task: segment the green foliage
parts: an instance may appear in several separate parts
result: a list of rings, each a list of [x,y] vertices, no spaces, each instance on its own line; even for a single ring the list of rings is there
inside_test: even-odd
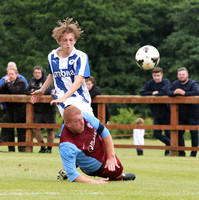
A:
[[[120,113],[110,118],[110,124],[135,124],[137,118],[142,117],[140,114],[135,114],[133,109],[131,108],[118,108],[118,113]],[[111,134],[114,135],[131,134],[132,134],[132,130],[110,130]],[[152,124],[152,119],[150,118],[146,118],[145,120],[144,118],[145,124]],[[146,133],[152,133],[152,130],[146,130]]]
[[[144,124],[147,125],[152,125],[153,123],[153,119],[150,117],[143,117],[143,116],[140,111],[140,113],[135,114],[135,110],[131,108],[118,108],[118,114],[115,115],[111,117],[110,122],[110,124],[136,124],[136,119],[141,117],[142,118],[144,119]],[[132,134],[133,130],[120,130],[110,129],[111,135],[119,135]],[[145,138],[149,139],[153,139],[157,140],[153,137],[153,130],[148,129],[144,131],[146,132]],[[184,135],[184,139],[186,140],[190,140],[191,138],[190,132],[188,131],[186,131]],[[131,137],[123,136],[125,137],[117,137],[120,138],[127,138]],[[163,133],[164,135],[164,130]],[[149,133],[151,134],[146,134]]]
[[[199,81],[197,74],[197,68],[199,64],[199,60],[198,56],[199,52],[199,48],[197,44],[199,43],[198,33],[199,29],[198,24],[199,20],[198,16],[199,8],[199,2],[194,0],[189,1],[185,1],[181,4],[174,6],[175,12],[171,12],[169,15],[170,21],[174,22],[173,23],[174,30],[168,37],[164,39],[164,43],[160,46],[161,51],[164,52],[162,60],[163,65],[167,70],[168,77],[172,81],[176,79],[176,72],[177,68],[184,66],[189,70],[190,77],[195,80]]]
[[[189,70],[191,78],[198,80],[197,69],[199,63],[198,52],[199,54],[198,39],[198,22],[199,2],[195,0],[126,0],[122,1],[116,0],[67,0],[62,1],[58,0],[1,0],[0,15],[0,73],[2,77],[5,73],[6,64],[11,60],[15,61],[19,68],[19,72],[29,80],[32,76],[32,68],[36,65],[40,65],[48,71],[47,60],[47,56],[50,51],[58,46],[55,40],[51,37],[52,31],[59,19],[64,19],[67,17],[71,17],[78,21],[81,27],[84,31],[83,38],[77,42],[76,47],[88,54],[90,63],[91,73],[95,78],[103,94],[122,95],[132,95],[139,94],[139,90],[143,87],[144,83],[151,78],[151,72],[142,70],[136,65],[134,58],[136,51],[142,46],[148,44],[155,46],[159,50],[161,58],[159,64],[164,70],[164,76],[172,81],[176,79],[176,69],[182,66],[186,66]]]

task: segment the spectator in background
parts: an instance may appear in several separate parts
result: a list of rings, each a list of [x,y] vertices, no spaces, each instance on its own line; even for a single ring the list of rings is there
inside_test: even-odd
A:
[[[13,69],[19,70],[18,69],[16,63],[12,61],[10,61],[7,65],[7,70],[11,67]],[[18,73],[18,77],[21,78],[25,83],[27,88],[28,84],[28,83],[25,77]],[[0,80],[0,86],[4,84],[5,80],[5,78],[9,75],[7,75],[3,76]]]
[[[92,100],[93,99],[94,99],[96,95],[101,95],[101,93],[100,89],[95,83],[94,77],[92,76],[90,76],[90,77],[86,79],[86,84],[90,94]],[[91,106],[93,110],[93,112],[96,118],[97,116],[98,118],[98,104],[94,103],[91,103]],[[106,105],[106,120],[105,118],[106,125],[109,121],[110,115],[109,107],[107,103]]]
[[[160,96],[167,95],[167,93],[170,87],[170,83],[168,79],[164,79],[163,76],[163,72],[162,68],[158,67],[155,67],[152,71],[152,77],[154,78],[148,81],[140,92],[140,95],[145,96],[153,95],[154,96]],[[170,104],[150,104],[150,106],[154,120],[154,125],[170,125]],[[165,135],[162,134],[162,130],[154,130],[154,137],[158,139],[163,142],[166,146],[170,146],[170,130],[165,130]],[[165,156],[169,155],[169,150],[165,150]]]
[[[56,106],[54,103],[51,107],[51,105],[47,103],[36,103],[38,104],[34,104],[34,123],[50,123],[55,124],[56,122],[56,110],[57,112]],[[39,66],[35,66],[33,69],[33,77],[32,77],[26,90],[27,91],[26,94],[30,94],[36,90],[40,89],[44,83],[46,81],[47,77],[44,73],[44,70]],[[38,128],[34,128],[33,131],[38,142],[40,143],[44,143],[44,139],[40,129]],[[54,141],[54,129],[47,129],[47,142],[49,143],[53,143]],[[46,148],[45,146],[41,146],[39,153],[51,153],[52,149],[52,147],[50,146]],[[52,85],[45,91],[44,95],[51,95],[51,91],[53,90],[53,85]]]
[[[167,94],[171,97],[178,96],[198,96],[199,94],[199,87],[196,81],[189,79],[189,77],[188,70],[184,67],[182,67],[177,70],[177,74],[178,80],[175,80],[172,84],[170,89]],[[198,125],[199,123],[199,104],[180,104],[179,107],[179,125]],[[192,147],[198,147],[198,130],[190,130],[191,135]],[[184,139],[183,135],[184,135],[185,130],[180,130],[179,133],[179,146],[185,146]],[[190,156],[195,157],[197,156],[197,151],[192,151],[190,155]],[[179,151],[179,156],[186,156],[186,155],[185,151]]]
[[[26,85],[24,81],[20,78],[18,76],[18,72],[15,66],[11,66],[7,68],[7,77],[6,75],[4,85],[0,86],[0,94],[23,94],[25,93]],[[7,102],[6,104],[6,108],[5,113],[3,116],[3,122],[6,123],[25,123],[26,119],[26,107],[24,103],[17,103]],[[2,135],[3,141],[9,142],[13,142],[15,141],[15,137],[14,130],[13,128],[2,128]],[[26,140],[26,136],[25,129],[21,128],[17,128],[18,140],[18,142],[25,142]],[[19,153],[20,152],[25,152],[25,147],[23,146],[18,146]],[[9,146],[8,149],[11,153],[15,151],[15,147],[13,146]]]
[[[134,129],[133,131],[133,135],[134,145],[144,145],[144,141],[145,129]],[[138,118],[136,121],[136,125],[142,125],[144,124],[144,120],[142,118]],[[137,150],[137,154],[138,156],[143,155],[143,150],[141,149],[135,149]]]
[[[12,61],[10,61],[7,65],[7,71],[10,67],[15,69],[18,70],[17,67],[16,63]],[[2,114],[5,113],[6,105],[6,103],[2,102],[0,102],[0,112],[2,112]],[[26,78],[18,73],[18,77],[22,79],[22,81],[23,79],[26,85],[26,88],[28,86],[28,82],[27,82]],[[8,76],[6,75],[4,76],[0,79],[0,86],[4,84],[5,82],[5,78]]]

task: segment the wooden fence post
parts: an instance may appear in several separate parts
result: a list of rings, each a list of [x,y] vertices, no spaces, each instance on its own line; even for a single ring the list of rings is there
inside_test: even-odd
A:
[[[34,114],[33,109],[34,111],[33,106],[34,105],[28,102],[26,104],[26,122],[27,124],[32,123],[33,123],[33,118]],[[29,143],[31,142],[32,144],[33,140],[33,135],[32,128],[26,128],[26,142]],[[33,150],[33,146],[28,145],[27,147],[26,145],[26,152],[32,152]]]
[[[98,116],[97,116],[101,123],[105,125],[106,121],[105,122],[106,117],[105,114],[106,116],[105,106],[106,108],[105,103],[98,103]]]
[[[171,104],[171,125],[178,125],[179,120],[179,116],[178,111],[179,113],[179,108],[178,104]],[[178,130],[171,130],[171,135],[170,139],[171,139],[170,141],[171,149],[173,149],[173,147],[177,147],[178,145]],[[171,156],[178,156],[178,151],[176,150],[171,150]]]

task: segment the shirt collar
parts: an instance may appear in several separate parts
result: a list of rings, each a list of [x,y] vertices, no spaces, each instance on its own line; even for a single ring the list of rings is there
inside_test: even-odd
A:
[[[53,51],[55,51],[54,55],[55,59],[57,57],[59,57],[57,53],[61,48],[62,47],[58,47],[58,48]],[[73,49],[68,57],[72,57],[75,53],[76,49],[74,46]]]

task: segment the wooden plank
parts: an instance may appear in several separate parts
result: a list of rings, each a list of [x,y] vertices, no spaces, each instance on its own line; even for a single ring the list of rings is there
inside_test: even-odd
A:
[[[115,144],[114,147],[117,148],[125,148],[138,149],[136,148],[145,149],[157,149],[164,150],[168,149],[169,150],[173,150],[177,151],[182,150],[193,151],[191,150],[198,151],[199,151],[199,147],[183,147],[175,146],[177,147],[166,146],[162,146],[146,145],[133,145],[119,144]],[[30,143],[24,142],[2,142],[1,141],[0,146],[51,146],[58,147],[59,145],[59,143],[40,143],[28,142]]]
[[[199,151],[199,147],[184,147],[174,146],[176,147],[172,146],[174,147],[168,146],[160,146],[144,145],[131,145],[119,144],[115,144],[114,147],[117,148],[134,148],[138,149],[136,148],[143,149],[160,149],[165,150],[165,149],[178,151],[179,150],[188,150],[193,151],[191,150],[198,151]]]
[[[188,104],[199,103],[199,96],[184,97],[178,96],[178,97],[158,96],[148,96],[130,95],[98,95],[91,101],[94,103],[138,103],[136,104],[145,103],[165,103],[184,104]],[[31,95],[2,95],[1,93],[0,98],[0,102],[30,102]],[[49,95],[43,95],[41,99],[37,102],[40,103],[49,103],[52,99],[53,101],[53,97]]]
[[[176,148],[178,145],[178,130],[171,130],[171,133],[170,144],[173,149],[171,151],[170,155],[173,156],[177,156],[178,154],[178,150],[177,152]],[[175,126],[176,125],[178,124],[178,114],[179,108],[178,104],[171,104],[171,124]]]
[[[99,119],[101,123],[105,125],[105,117],[106,113],[105,108],[105,103],[99,103],[98,106],[98,119]]]
[[[129,130],[138,128],[145,129],[152,129],[159,130],[157,129],[170,130],[199,130],[199,125],[142,125],[124,124],[111,124],[113,125],[108,124],[110,125],[105,125],[108,129],[112,129],[125,130],[123,129]],[[11,128],[53,128],[60,129],[62,125],[63,124],[45,124],[27,123],[0,123],[0,127]]]
[[[185,97],[178,96],[178,97],[159,96],[148,96],[130,95],[98,95],[91,101],[94,103],[133,103],[138,103],[136,104],[145,103],[174,103],[187,104],[199,103],[199,96]]]
[[[33,115],[34,113],[33,104],[29,103],[27,103],[26,106],[26,123],[33,123]],[[32,129],[28,128],[26,128],[26,142],[28,143],[33,142],[33,134]],[[33,150],[33,146],[29,145],[31,146],[27,146],[26,148],[26,152],[32,152]]]

